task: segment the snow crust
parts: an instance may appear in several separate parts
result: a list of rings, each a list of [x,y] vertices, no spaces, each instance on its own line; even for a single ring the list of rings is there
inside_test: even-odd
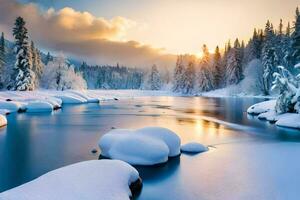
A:
[[[193,153],[199,153],[203,152],[208,151],[208,147],[202,144],[195,142],[192,142],[185,144],[181,146],[181,150],[182,152]]]
[[[0,115],[0,127],[6,126],[7,124],[7,120],[5,116],[1,114]]]
[[[168,157],[176,156],[180,154],[180,139],[177,134],[167,129],[159,127],[147,127],[140,129],[135,130],[125,129],[116,129],[109,132],[104,135],[100,139],[98,143],[101,150],[101,155],[113,159],[119,159],[134,165],[153,165],[161,163],[167,162]]]
[[[30,182],[10,190],[0,193],[0,199],[3,200],[76,200],[97,200],[101,199],[110,200],[129,200],[131,193],[129,185],[139,179],[139,172],[131,166],[123,161],[115,160],[93,160],[91,161],[86,161],[64,167],[50,172]]]

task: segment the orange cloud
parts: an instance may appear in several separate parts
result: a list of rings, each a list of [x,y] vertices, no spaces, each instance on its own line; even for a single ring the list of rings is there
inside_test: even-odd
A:
[[[128,65],[135,66],[148,66],[154,63],[165,66],[173,65],[176,56],[164,54],[161,49],[152,48],[151,46],[143,45],[136,41],[131,41],[123,42],[126,38],[127,33],[130,28],[137,26],[136,22],[126,18],[118,16],[109,20],[104,18],[94,16],[88,12],[80,12],[68,7],[58,10],[50,9],[43,13],[36,5],[31,3],[27,4],[22,4],[18,3],[14,0],[0,0],[0,25],[5,27],[11,29],[16,17],[21,16],[25,18],[32,39],[37,42],[40,47],[57,51],[62,51],[69,55],[79,57],[93,63],[106,64],[114,64],[117,62]]]

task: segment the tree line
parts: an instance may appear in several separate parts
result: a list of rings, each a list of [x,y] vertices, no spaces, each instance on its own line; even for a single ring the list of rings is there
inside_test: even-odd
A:
[[[203,54],[201,60],[192,55],[178,55],[176,65],[174,70],[173,87],[173,92],[180,92],[186,94],[194,94],[222,88],[240,83],[244,78],[244,70],[253,60],[257,60],[262,66],[262,72],[261,74],[262,82],[260,90],[262,94],[269,95],[271,90],[274,72],[278,71],[277,66],[284,66],[294,74],[293,66],[300,62],[300,18],[299,9],[297,6],[295,14],[295,19],[291,26],[290,22],[285,29],[281,19],[277,28],[268,20],[264,29],[254,29],[252,38],[246,44],[237,38],[232,45],[229,40],[225,45],[224,52],[220,52],[218,45],[215,49],[215,51],[212,55],[208,50],[208,47],[204,44],[202,48]]]

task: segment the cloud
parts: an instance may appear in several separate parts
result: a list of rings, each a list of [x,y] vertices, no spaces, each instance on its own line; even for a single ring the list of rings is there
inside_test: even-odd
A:
[[[0,0],[0,27],[4,27],[6,32],[11,29],[16,17],[21,16],[25,18],[31,38],[42,48],[57,51],[62,51],[68,55],[84,59],[91,63],[106,64],[114,64],[118,62],[124,64],[132,66],[148,66],[155,63],[159,65],[169,66],[173,64],[175,56],[164,54],[163,50],[154,48],[148,45],[143,45],[136,41],[126,41],[126,34],[130,28],[137,26],[136,22],[123,17],[117,16],[109,20],[104,18],[94,16],[88,12],[80,12],[68,7],[59,10],[49,9],[43,12],[34,3],[21,4],[13,0]]]

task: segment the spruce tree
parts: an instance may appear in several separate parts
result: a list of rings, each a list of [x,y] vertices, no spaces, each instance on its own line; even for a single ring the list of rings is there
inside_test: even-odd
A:
[[[300,63],[300,12],[298,7],[297,6],[295,19],[294,26],[294,31],[292,35],[292,45],[293,51],[292,55],[293,59],[293,64],[295,64]]]
[[[148,79],[148,86],[150,90],[160,90],[162,86],[162,83],[159,71],[158,70],[156,65],[153,65],[151,68],[151,69]]]
[[[226,62],[226,73],[225,75],[226,79],[226,83],[227,85],[236,84],[242,79],[242,55],[240,42],[237,38],[234,43],[234,47],[228,52],[228,54]]]
[[[32,62],[31,55],[28,42],[28,32],[26,27],[25,26],[25,22],[23,18],[22,17],[18,17],[15,22],[15,26],[13,29],[13,34],[15,38],[15,44],[16,62],[14,67],[15,73],[14,72],[15,75],[13,84],[12,89],[22,91],[30,90],[34,90],[34,83],[35,75],[32,70]]]
[[[273,27],[270,22],[271,21],[267,21],[265,29],[265,35],[264,33],[265,38],[263,46],[262,55],[262,63],[264,71],[263,78],[264,94],[268,96],[273,78],[273,73],[276,72],[276,68],[278,64],[278,57],[276,54],[275,41],[276,43]]]
[[[187,94],[192,94],[194,90],[195,78],[195,67],[193,62],[189,62],[184,74],[183,83],[182,93]]]
[[[185,68],[183,62],[183,56],[181,55],[180,54],[177,58],[177,60],[176,65],[174,70],[173,87],[173,91],[176,92],[181,92],[182,87],[183,83],[183,80]]]
[[[0,89],[2,89],[4,85],[4,71],[6,60],[5,44],[4,33],[2,32],[0,40]]]
[[[215,49],[213,60],[214,74],[214,88],[218,88],[222,86],[223,80],[224,71],[222,70],[223,68],[222,69],[221,57],[222,59],[220,51],[218,45]]]

